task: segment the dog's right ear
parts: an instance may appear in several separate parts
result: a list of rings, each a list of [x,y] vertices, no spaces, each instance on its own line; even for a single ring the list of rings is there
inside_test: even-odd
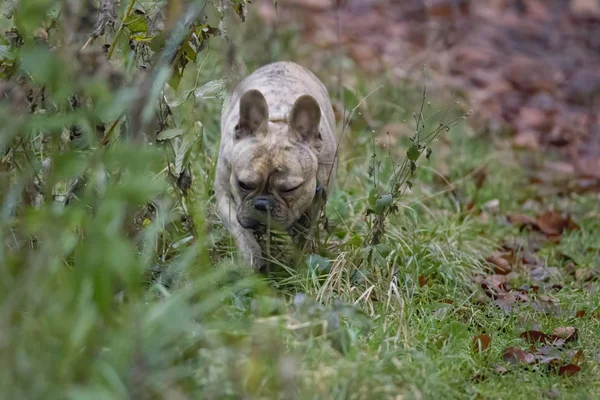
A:
[[[261,126],[268,121],[268,106],[266,100],[260,91],[252,89],[245,92],[240,99],[240,107],[239,111],[240,117],[238,123],[235,127],[234,138],[238,140],[255,135]]]

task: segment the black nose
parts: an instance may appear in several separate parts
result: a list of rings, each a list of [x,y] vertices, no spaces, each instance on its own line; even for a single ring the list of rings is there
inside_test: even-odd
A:
[[[269,211],[273,209],[273,201],[270,197],[264,196],[259,196],[254,199],[253,205],[254,207],[257,211],[265,212]]]

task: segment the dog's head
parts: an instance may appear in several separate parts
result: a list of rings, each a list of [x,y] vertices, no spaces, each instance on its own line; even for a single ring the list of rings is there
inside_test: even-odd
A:
[[[237,208],[237,219],[242,227],[249,229],[256,229],[265,225],[269,217],[273,227],[281,229],[289,229],[302,215],[312,203],[318,188],[317,176],[318,162],[317,155],[322,145],[322,140],[319,130],[321,111],[317,101],[309,95],[302,95],[295,101],[287,121],[269,122],[269,112],[266,100],[259,90],[249,90],[241,96],[239,108],[240,119],[234,129],[234,144],[232,150],[231,188]]]

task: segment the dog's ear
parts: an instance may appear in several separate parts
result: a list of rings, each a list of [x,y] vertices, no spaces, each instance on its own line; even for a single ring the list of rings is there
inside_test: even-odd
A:
[[[252,89],[245,92],[240,99],[239,119],[238,123],[235,127],[234,135],[236,140],[255,135],[259,128],[268,121],[268,106],[266,100],[260,91]]]
[[[302,95],[294,103],[289,119],[289,124],[291,127],[299,136],[304,141],[316,145],[321,139],[319,131],[319,127],[321,116],[321,112],[320,107],[316,100],[310,95]]]

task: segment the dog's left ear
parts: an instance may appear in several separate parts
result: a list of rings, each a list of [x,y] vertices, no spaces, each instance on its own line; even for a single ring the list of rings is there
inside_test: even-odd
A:
[[[292,129],[299,135],[301,139],[320,149],[321,137],[319,130],[319,128],[321,113],[320,107],[316,100],[310,95],[302,95],[294,103],[289,119],[289,123]]]

